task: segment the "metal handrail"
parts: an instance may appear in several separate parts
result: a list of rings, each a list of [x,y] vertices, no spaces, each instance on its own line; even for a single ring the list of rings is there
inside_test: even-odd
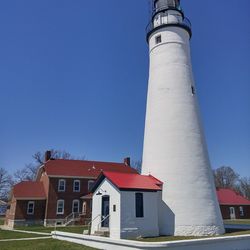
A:
[[[100,216],[102,215],[100,214],[99,213],[96,217],[87,224],[88,226],[88,232],[90,236],[90,226],[92,223],[93,222]]]
[[[110,217],[111,215],[110,214],[108,215],[102,219],[100,223],[99,223],[97,227],[99,231],[101,223]]]
[[[68,224],[76,218],[79,217],[80,213],[78,212],[72,212],[71,214],[66,217],[65,216],[64,222],[65,227],[67,224]]]
[[[148,34],[153,30],[158,27],[165,24],[166,25],[177,25],[177,24],[187,28],[187,29],[191,31],[192,30],[192,26],[191,22],[188,18],[184,17],[185,18],[178,19],[179,15],[171,14],[166,14],[165,12],[164,17],[167,17],[167,19],[166,21],[161,18],[159,24],[155,25],[154,20],[149,23],[146,28],[146,33]],[[169,21],[169,17],[171,16],[176,16],[177,18],[177,20],[173,21],[174,20]]]

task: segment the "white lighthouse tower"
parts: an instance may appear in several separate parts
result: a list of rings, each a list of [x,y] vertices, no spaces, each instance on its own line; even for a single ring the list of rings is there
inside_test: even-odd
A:
[[[181,8],[179,0],[153,0],[152,19],[147,31],[147,39],[149,44],[150,62],[149,80],[145,131],[143,155],[142,173],[152,175],[164,182],[162,197],[163,201],[161,205],[159,222],[161,235],[215,235],[224,233],[224,228],[220,210],[218,203],[208,154],[198,107],[196,91],[192,70],[190,51],[190,39],[192,35],[191,25]]]

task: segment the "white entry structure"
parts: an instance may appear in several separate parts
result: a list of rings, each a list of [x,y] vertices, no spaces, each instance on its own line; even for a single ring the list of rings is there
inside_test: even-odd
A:
[[[148,28],[147,39],[149,44],[150,62],[148,94],[143,155],[142,173],[152,175],[166,183],[163,188],[163,199],[161,217],[160,234],[165,235],[216,235],[224,233],[223,223],[218,203],[204,135],[198,107],[196,89],[193,76],[190,52],[191,25],[181,8],[179,0],[153,0],[152,19]]]
[[[104,235],[109,236],[114,239],[144,237],[150,237],[159,236],[159,221],[158,205],[161,198],[162,182],[151,176],[145,176],[137,174],[128,174],[113,172],[103,172],[99,177],[93,187],[92,219],[91,232],[92,235]]]

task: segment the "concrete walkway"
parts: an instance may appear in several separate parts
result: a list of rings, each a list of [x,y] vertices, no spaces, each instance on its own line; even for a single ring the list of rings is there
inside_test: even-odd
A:
[[[44,237],[46,236],[42,237],[38,237],[32,238],[27,238],[13,239],[6,239],[0,240],[0,242],[5,242],[20,241],[25,241],[34,240],[49,239],[53,237],[51,236],[47,237],[49,236]]]
[[[1,226],[0,229],[7,231],[17,232],[30,234],[41,235],[47,236],[51,236],[51,233],[38,232],[32,231],[21,230],[13,229],[9,228],[5,226]]]

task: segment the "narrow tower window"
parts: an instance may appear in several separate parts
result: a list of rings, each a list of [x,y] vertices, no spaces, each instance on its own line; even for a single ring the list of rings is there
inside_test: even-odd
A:
[[[157,45],[158,44],[162,42],[162,40],[161,35],[159,35],[155,37],[155,41]]]
[[[192,86],[191,85],[192,95],[195,95],[196,93],[195,88],[196,87]]]

